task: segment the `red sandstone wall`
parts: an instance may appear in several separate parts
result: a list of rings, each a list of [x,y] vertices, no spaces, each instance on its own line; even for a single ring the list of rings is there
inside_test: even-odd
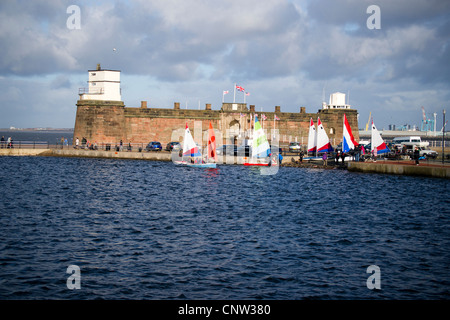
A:
[[[114,104],[98,104],[97,101],[95,105],[88,102],[78,103],[74,133],[74,141],[78,137],[81,143],[83,137],[92,142],[97,141],[98,143],[118,141],[125,138],[126,134],[124,131],[124,106],[116,103]]]
[[[245,116],[241,118],[241,112],[232,112],[213,110],[162,109],[154,108],[124,108],[123,103],[95,101],[78,101],[74,137],[78,137],[80,141],[84,137],[91,142],[116,144],[121,140],[125,143],[141,143],[146,144],[151,141],[158,141],[164,145],[172,140],[181,141],[180,137],[184,136],[186,121],[197,143],[206,144],[206,134],[210,121],[219,134],[223,132],[222,143],[234,143],[230,140],[226,141],[226,131],[232,121],[240,122],[242,130],[251,128],[249,112],[242,112]],[[312,113],[302,113],[264,112],[268,119],[264,121],[260,120],[269,137],[274,124],[273,118],[275,114],[281,119],[275,122],[275,128],[279,130],[281,143],[295,141],[296,136],[298,142],[307,143],[309,128],[309,123],[311,116],[316,126],[319,115],[332,144],[336,145],[342,141],[343,125],[343,115],[346,114],[356,140],[359,140],[357,117],[357,110],[319,110],[318,114]],[[178,133],[174,138],[171,133],[178,129]],[[201,122],[201,127],[195,127],[195,122]],[[203,135],[203,142],[199,139]],[[220,137],[217,138],[220,145]]]

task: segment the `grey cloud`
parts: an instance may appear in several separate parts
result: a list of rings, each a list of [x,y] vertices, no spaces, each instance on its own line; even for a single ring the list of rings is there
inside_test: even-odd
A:
[[[450,33],[449,1],[376,1],[381,8],[382,30],[370,30],[366,28],[367,8],[373,1],[348,0],[336,1],[314,0],[269,0],[262,2],[255,0],[203,1],[199,0],[131,1],[81,1],[81,30],[69,30],[66,26],[66,9],[73,1],[52,2],[44,1],[15,1],[5,0],[0,2],[0,73],[6,81],[11,77],[45,77],[56,74],[61,78],[51,77],[42,92],[57,85],[60,103],[65,97],[72,107],[76,98],[76,84],[70,76],[80,74],[100,63],[106,68],[119,69],[130,78],[134,75],[141,81],[148,79],[151,84],[157,83],[166,88],[173,88],[174,92],[164,91],[167,98],[197,95],[199,83],[209,85],[208,91],[219,92],[216,104],[220,105],[224,83],[240,82],[248,87],[252,94],[249,98],[252,103],[270,106],[281,103],[284,110],[298,111],[298,105],[305,103],[312,112],[321,105],[321,87],[328,82],[327,92],[353,90],[352,99],[362,112],[383,104],[392,106],[397,102],[399,110],[414,102],[405,92],[412,90],[420,92],[435,88],[448,88],[450,69],[449,37]],[[0,92],[0,100],[17,106],[13,99],[19,90],[25,90],[15,79],[9,86],[11,90]],[[57,108],[52,101],[52,93],[40,93],[27,86],[27,94],[38,98]],[[435,102],[448,96],[448,90],[440,89],[433,98]],[[390,97],[377,96],[374,92],[387,91]],[[138,102],[143,97],[125,96]],[[123,83],[123,87],[133,87],[134,83]]]

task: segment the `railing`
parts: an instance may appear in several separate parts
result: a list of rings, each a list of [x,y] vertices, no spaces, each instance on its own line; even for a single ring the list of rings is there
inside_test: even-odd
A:
[[[440,140],[425,140],[422,142],[429,142],[429,146],[427,147],[433,147],[437,148],[438,147],[442,147],[443,141],[442,143],[442,139]],[[450,147],[450,141],[444,140],[444,148],[449,147]]]
[[[11,142],[5,141],[1,141],[0,144],[0,148],[3,149],[10,149],[14,148],[23,149],[49,149],[50,145],[48,141],[18,141],[12,140]]]
[[[70,149],[93,150],[110,151],[119,152],[141,152],[146,150],[147,143],[123,143],[121,146],[119,141],[118,143],[113,142],[89,143],[90,142],[85,143],[79,142],[81,143],[77,146],[74,144],[69,146],[65,145],[57,144],[54,148],[61,149]],[[165,146],[163,146],[162,150],[165,151]]]
[[[79,88],[79,95],[84,94],[90,94],[88,95],[97,94],[103,94],[104,92],[103,88]]]

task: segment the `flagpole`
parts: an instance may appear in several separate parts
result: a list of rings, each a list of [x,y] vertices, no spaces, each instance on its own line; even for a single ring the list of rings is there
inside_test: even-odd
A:
[[[319,119],[320,119],[318,116],[317,125],[317,129],[315,133],[316,137],[315,139],[316,141],[316,158],[318,155],[318,146],[317,141],[318,133],[319,125],[318,127]]]
[[[260,118],[261,116],[262,129],[264,129],[264,120],[262,116],[262,106],[261,109],[261,114]]]
[[[273,132],[273,137],[275,137],[275,119],[276,115],[274,115],[274,119]]]
[[[235,103],[236,91],[236,82],[234,85],[234,96],[233,103]]]

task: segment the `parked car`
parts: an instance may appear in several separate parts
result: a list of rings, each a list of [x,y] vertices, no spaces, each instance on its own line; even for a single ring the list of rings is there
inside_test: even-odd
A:
[[[424,148],[426,147],[418,147],[420,156],[425,156],[425,157],[434,159],[438,157],[438,153],[436,151],[429,149]],[[414,149],[407,149],[407,152],[411,157],[414,153]]]
[[[177,150],[181,148],[180,143],[178,142],[169,142],[166,146],[165,150],[168,151]]]
[[[237,155],[237,146],[233,145],[223,145],[221,146],[216,148],[216,151],[217,155],[233,155],[233,156]]]
[[[248,145],[244,145],[246,146],[241,146],[237,148],[236,153],[237,151],[237,155],[241,156],[250,157],[252,154],[252,146]]]
[[[420,147],[419,149],[420,151],[420,155],[422,156],[426,156],[428,158],[436,159],[438,157],[438,153],[436,151],[429,149],[428,149],[424,147]]]
[[[289,151],[292,152],[300,152],[301,148],[301,146],[299,142],[291,142],[289,145]]]
[[[152,141],[154,142],[150,142],[146,147],[146,151],[160,151],[162,150],[162,146],[160,142]]]

